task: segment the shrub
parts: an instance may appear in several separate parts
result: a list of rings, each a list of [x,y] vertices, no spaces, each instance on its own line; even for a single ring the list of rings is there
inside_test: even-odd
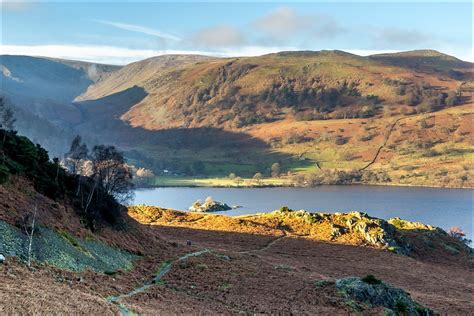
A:
[[[392,309],[393,309],[393,311],[400,315],[405,315],[407,311],[407,305],[404,301],[400,300],[398,300],[394,305]]]
[[[381,284],[382,282],[382,281],[378,279],[373,275],[370,274],[360,279],[364,282],[368,284],[374,285],[375,284]]]
[[[340,154],[340,156],[341,160],[348,161],[350,161],[354,159],[355,158],[353,154],[350,152],[346,151]]]
[[[447,106],[454,106],[459,104],[460,103],[460,99],[459,95],[455,92],[450,92],[447,97],[445,102]]]
[[[335,144],[338,145],[343,145],[347,143],[348,142],[348,138],[346,137],[341,136],[337,136],[335,139]]]
[[[271,173],[272,177],[279,177],[281,171],[281,167],[279,163],[273,163],[271,167]]]
[[[455,238],[467,245],[468,245],[472,242],[471,240],[466,238],[465,236],[466,236],[463,230],[459,227],[455,226],[456,227],[452,227],[448,230],[448,234],[454,238]]]
[[[369,141],[373,139],[374,137],[378,136],[378,133],[365,133],[367,134],[360,135],[358,138],[359,141]]]

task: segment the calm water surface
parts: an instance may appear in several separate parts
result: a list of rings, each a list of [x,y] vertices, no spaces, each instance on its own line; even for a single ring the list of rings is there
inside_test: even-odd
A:
[[[216,200],[232,205],[240,205],[244,207],[221,213],[234,216],[272,211],[286,205],[292,209],[303,209],[308,211],[341,212],[356,210],[365,212],[372,216],[387,219],[395,216],[412,221],[418,221],[447,229],[453,226],[460,226],[472,240],[473,233],[473,202],[474,190],[456,189],[397,187],[369,186],[321,186],[314,188],[247,188],[243,189],[229,188],[158,188],[137,190],[134,204],[141,204],[154,205],[181,210],[187,210],[192,203],[199,199],[204,201],[206,197],[211,196]]]

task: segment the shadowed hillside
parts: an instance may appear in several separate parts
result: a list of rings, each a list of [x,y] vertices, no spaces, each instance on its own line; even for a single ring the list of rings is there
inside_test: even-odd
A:
[[[82,114],[70,103],[74,98],[82,93],[93,83],[105,77],[121,67],[115,66],[73,61],[24,56],[0,55],[1,80],[0,96],[5,97],[10,106],[14,108],[19,132],[43,144],[53,155],[62,156],[74,135],[71,124],[79,122]]]

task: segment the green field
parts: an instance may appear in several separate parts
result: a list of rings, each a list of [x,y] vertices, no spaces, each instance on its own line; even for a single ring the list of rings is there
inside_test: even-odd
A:
[[[187,186],[210,187],[254,187],[277,186],[283,186],[291,184],[289,180],[284,178],[271,178],[263,179],[257,182],[257,181],[250,178],[242,178],[242,182],[226,178],[199,178],[171,176],[156,176],[151,183],[151,185],[158,186],[168,187],[179,186]]]

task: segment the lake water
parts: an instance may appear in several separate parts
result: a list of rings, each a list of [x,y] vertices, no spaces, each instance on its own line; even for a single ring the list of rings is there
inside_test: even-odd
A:
[[[179,187],[144,189],[136,190],[136,194],[134,204],[140,204],[153,205],[180,210],[186,210],[198,199],[204,201],[208,196],[212,196],[215,200],[227,203],[229,205],[239,205],[243,207],[221,213],[232,216],[272,211],[286,205],[292,209],[323,212],[343,212],[355,210],[365,212],[372,216],[386,219],[396,217],[412,221],[417,221],[447,229],[454,226],[459,226],[465,231],[469,238],[473,240],[473,200],[474,190],[456,189],[374,186],[321,186],[314,188],[196,188]]]

